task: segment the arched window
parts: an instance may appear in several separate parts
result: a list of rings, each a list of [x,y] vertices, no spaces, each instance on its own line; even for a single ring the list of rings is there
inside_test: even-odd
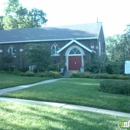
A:
[[[57,54],[58,49],[59,51],[59,46],[55,43],[54,43],[51,48],[51,54],[53,55]]]
[[[70,52],[69,54],[81,54],[80,50],[76,49],[78,48],[73,48]]]
[[[13,46],[10,46],[8,50],[8,53],[12,55],[14,55],[15,54],[15,50]]]

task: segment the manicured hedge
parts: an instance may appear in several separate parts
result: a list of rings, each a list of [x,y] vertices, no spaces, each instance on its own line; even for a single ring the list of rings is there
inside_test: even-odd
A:
[[[34,77],[35,75],[35,73],[33,72],[26,71],[28,72],[23,73],[25,72],[20,73],[21,77],[22,76]]]
[[[121,94],[130,95],[130,81],[128,80],[103,80],[105,81],[101,81],[100,84],[100,90],[104,92],[117,94]]]
[[[75,72],[77,71],[73,72],[72,72],[70,76],[72,78],[90,78],[103,79],[130,79],[130,77],[125,75],[111,74],[96,74],[84,72],[85,73],[79,72]]]
[[[56,71],[51,71],[47,72],[44,72],[39,74],[40,77],[46,77],[57,78],[61,78],[62,77],[60,73]]]
[[[62,77],[60,73],[56,71],[52,71],[39,73],[37,74],[33,72],[28,72],[30,71],[24,73],[24,72],[20,73],[21,76],[26,76],[31,77],[35,76],[44,77],[59,78],[61,78]]]

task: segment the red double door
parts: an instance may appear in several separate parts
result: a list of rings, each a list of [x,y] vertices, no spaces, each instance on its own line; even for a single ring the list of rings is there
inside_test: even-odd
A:
[[[69,56],[69,70],[79,70],[81,66],[81,56]]]

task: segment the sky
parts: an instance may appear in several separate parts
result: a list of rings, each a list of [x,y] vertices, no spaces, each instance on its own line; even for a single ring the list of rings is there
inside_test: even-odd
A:
[[[130,24],[130,4],[130,0],[19,0],[22,5],[28,9],[34,8],[41,9],[47,14],[46,19],[47,17],[48,21],[46,24],[46,26],[53,26],[77,24],[93,23],[97,22],[97,18],[98,20],[98,22],[102,22],[105,36],[112,36],[116,34],[122,34],[127,24]],[[1,16],[5,6],[6,5],[2,3],[4,3],[8,1],[9,0],[0,0],[0,14]]]

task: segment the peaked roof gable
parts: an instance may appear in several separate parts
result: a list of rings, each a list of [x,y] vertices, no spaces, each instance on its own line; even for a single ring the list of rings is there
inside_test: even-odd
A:
[[[58,51],[57,52],[58,54],[66,48],[72,44],[75,43],[78,45],[91,53],[94,52],[94,53],[96,52],[92,50],[85,46],[79,42],[75,40],[72,40],[64,46]]]
[[[91,24],[86,24],[72,25],[56,27],[51,27],[33,28],[25,28],[21,29],[5,30],[1,30],[0,33],[0,43],[9,43],[32,42],[51,41],[65,40],[78,39],[98,39],[100,31],[101,31],[102,24],[100,23],[95,23]]]

